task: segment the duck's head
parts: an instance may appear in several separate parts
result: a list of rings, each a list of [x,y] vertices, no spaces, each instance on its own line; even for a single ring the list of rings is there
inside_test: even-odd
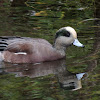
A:
[[[64,27],[60,29],[56,32],[55,41],[55,45],[59,45],[65,47],[66,47],[72,44],[79,47],[84,47],[84,45],[79,42],[77,38],[77,34],[75,30],[71,27]]]

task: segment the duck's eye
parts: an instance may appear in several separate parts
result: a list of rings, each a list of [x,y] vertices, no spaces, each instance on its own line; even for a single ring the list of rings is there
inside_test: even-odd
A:
[[[70,37],[70,33],[68,31],[64,31],[66,32],[63,32],[63,36],[68,37]]]

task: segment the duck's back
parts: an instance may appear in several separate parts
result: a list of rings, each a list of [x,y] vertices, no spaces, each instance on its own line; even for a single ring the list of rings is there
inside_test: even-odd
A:
[[[25,41],[36,42],[42,43],[46,45],[46,44],[50,46],[52,46],[47,40],[38,38],[22,37],[12,36],[0,36],[0,51],[1,51],[5,50],[8,45],[12,43],[20,42],[24,43]]]

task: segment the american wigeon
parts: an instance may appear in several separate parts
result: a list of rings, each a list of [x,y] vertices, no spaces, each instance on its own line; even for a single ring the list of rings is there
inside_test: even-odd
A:
[[[66,47],[67,47],[72,44],[77,46],[80,47],[84,47],[84,45],[79,42],[77,38],[77,34],[75,30],[71,27],[64,27],[60,29],[56,32],[54,43],[53,47],[48,41],[47,41],[43,39],[35,38],[21,37],[23,38],[13,38],[2,42],[5,42],[5,45],[7,45],[3,52],[1,54],[2,58],[5,62],[18,63],[35,63],[47,61],[51,61],[63,58],[65,57],[65,53]]]

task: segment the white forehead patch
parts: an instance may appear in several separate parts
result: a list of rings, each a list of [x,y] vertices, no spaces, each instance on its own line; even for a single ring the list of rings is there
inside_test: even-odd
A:
[[[71,33],[74,37],[75,38],[77,38],[77,34],[75,30],[71,27],[67,26],[69,27],[65,27],[66,30]]]

